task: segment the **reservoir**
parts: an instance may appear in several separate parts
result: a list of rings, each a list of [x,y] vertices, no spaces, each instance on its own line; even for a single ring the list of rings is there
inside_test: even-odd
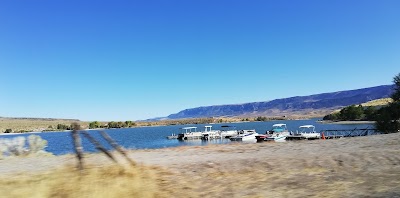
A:
[[[204,126],[211,125],[213,130],[222,130],[221,126],[226,125],[235,126],[237,130],[255,129],[258,134],[263,134],[268,130],[270,130],[273,124],[283,123],[287,125],[289,131],[295,132],[302,125],[314,125],[318,132],[325,130],[334,130],[370,128],[374,128],[373,124],[325,124],[317,122],[318,119],[312,119],[308,120],[284,120],[260,122],[227,123],[209,124],[185,125],[160,126],[152,127],[123,128],[119,129],[104,129],[116,142],[125,148],[130,149],[155,149],[182,146],[199,146],[211,144],[228,144],[232,142],[228,139],[221,139],[206,141],[199,140],[181,141],[172,138],[172,140],[165,138],[173,133],[177,134],[180,132],[180,128],[192,126],[198,127],[198,130],[203,130]],[[71,135],[71,132],[43,132],[35,134],[40,136],[44,139],[48,141],[48,145],[45,150],[56,155],[68,154],[74,152]],[[111,149],[111,146],[102,138],[97,130],[89,130],[88,132],[104,145],[107,149]],[[82,144],[85,152],[97,152],[94,147],[86,138],[82,137]],[[0,138],[12,138],[18,136],[28,136],[33,134],[17,134],[13,135],[6,135],[0,136]]]

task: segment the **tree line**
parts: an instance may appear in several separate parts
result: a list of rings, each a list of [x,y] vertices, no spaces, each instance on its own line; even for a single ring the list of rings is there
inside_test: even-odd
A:
[[[394,87],[394,91],[391,96],[393,102],[389,102],[387,106],[381,107],[364,107],[361,105],[353,105],[346,107],[342,109],[338,112],[327,115],[322,120],[344,121],[353,120],[362,120],[375,121],[375,125],[378,130],[385,133],[389,133],[400,132],[400,73],[393,78]]]
[[[254,117],[254,121],[264,121],[279,120],[287,120],[287,118],[283,116],[284,117],[271,117],[259,116],[255,118]],[[249,121],[249,120],[247,117],[246,119],[242,119],[242,121]]]
[[[113,121],[109,122],[105,125],[97,121],[94,121],[89,123],[89,129],[104,128],[128,128],[136,126],[136,125],[137,124],[132,121],[128,121],[122,122],[123,121],[115,122]]]
[[[323,117],[323,120],[342,121],[353,121],[357,120],[370,121],[375,121],[376,119],[377,107],[367,106],[369,107],[364,107],[361,105],[350,105],[340,110],[340,112],[337,112],[329,114]]]

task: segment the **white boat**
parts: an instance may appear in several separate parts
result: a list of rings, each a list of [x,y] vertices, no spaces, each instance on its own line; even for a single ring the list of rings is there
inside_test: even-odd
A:
[[[212,130],[212,126],[205,126],[205,130],[202,132],[202,136],[201,139],[204,140],[218,139],[221,138],[221,131],[217,130]]]
[[[187,127],[181,128],[182,132],[179,134],[178,135],[177,139],[180,140],[186,140],[201,139],[206,140],[220,138],[220,131],[216,130],[211,130],[212,126],[205,126],[205,130],[203,131],[197,131],[197,127]]]
[[[181,128],[182,132],[183,133],[178,134],[177,140],[184,140],[197,139],[201,139],[202,137],[202,132],[197,132],[197,127],[183,127],[185,128]]]
[[[173,133],[169,136],[167,136],[167,139],[177,139],[178,137],[179,136]]]
[[[320,139],[321,136],[320,133],[315,131],[315,126],[311,125],[304,125],[299,127],[299,132],[298,130],[297,135],[299,135],[304,139]]]
[[[221,138],[230,138],[238,135],[239,131],[235,129],[237,128],[233,126],[224,125],[220,127],[222,128],[221,132]]]
[[[286,124],[274,124],[271,131],[267,132],[267,137],[264,138],[265,141],[285,141],[286,139],[290,134],[290,133],[287,128]]]
[[[256,136],[259,135],[255,130],[240,130],[238,135],[230,138],[231,141],[243,141],[256,140]]]

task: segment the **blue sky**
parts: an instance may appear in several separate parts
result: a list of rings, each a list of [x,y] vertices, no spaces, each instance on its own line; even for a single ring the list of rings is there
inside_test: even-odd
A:
[[[393,77],[400,72],[400,1],[337,0],[333,1],[308,0],[300,1],[256,1],[216,0],[102,1],[47,0],[27,1],[4,0],[0,2],[0,116],[74,118],[85,120],[135,120],[163,116],[188,108],[212,105],[265,101],[279,98],[361,88],[391,83]]]

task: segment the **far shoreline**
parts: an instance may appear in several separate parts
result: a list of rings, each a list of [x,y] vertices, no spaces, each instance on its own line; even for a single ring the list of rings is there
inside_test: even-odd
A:
[[[317,123],[326,124],[350,124],[348,125],[353,124],[373,124],[376,122],[374,121],[337,121],[325,120],[316,121],[319,122]]]

